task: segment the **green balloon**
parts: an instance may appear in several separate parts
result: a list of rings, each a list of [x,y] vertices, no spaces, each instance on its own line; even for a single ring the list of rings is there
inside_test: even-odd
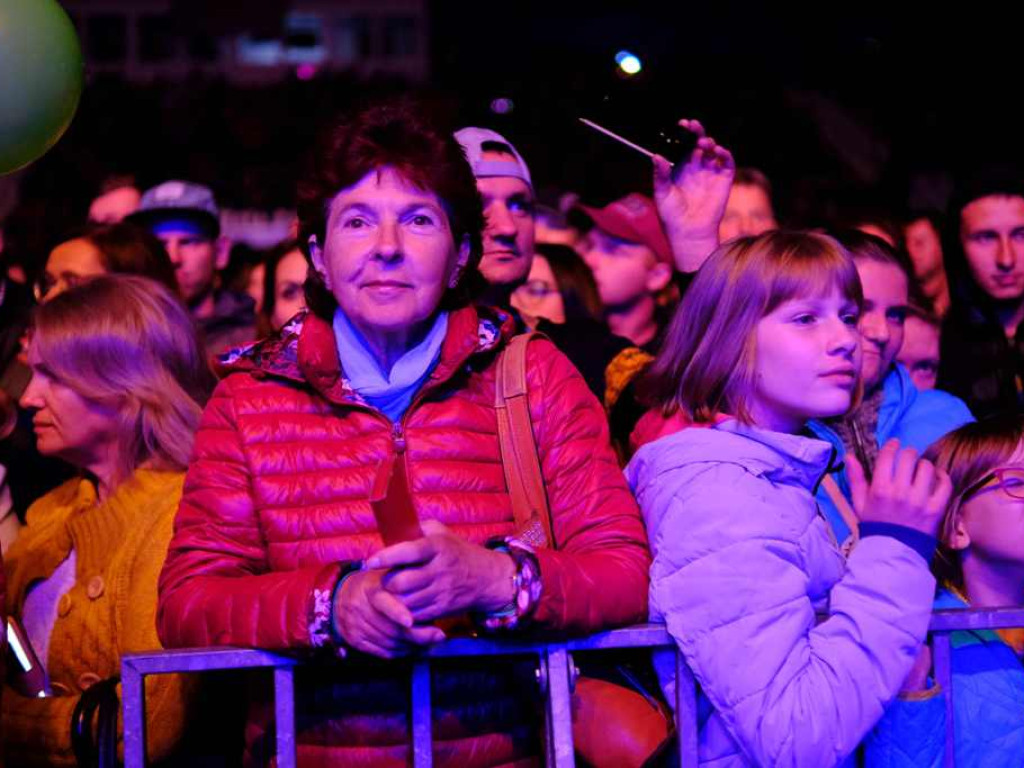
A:
[[[0,175],[20,169],[41,156],[54,145],[68,128],[78,105],[83,85],[83,65],[80,45],[71,20],[55,0],[0,0]]]

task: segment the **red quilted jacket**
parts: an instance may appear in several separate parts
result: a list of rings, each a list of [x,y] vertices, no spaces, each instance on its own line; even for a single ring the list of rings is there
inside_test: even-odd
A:
[[[513,515],[502,469],[494,408],[495,355],[513,328],[509,318],[492,310],[466,308],[452,313],[439,362],[399,425],[362,401],[343,378],[331,325],[311,314],[290,323],[278,336],[228,357],[230,374],[219,384],[204,414],[160,587],[158,630],[165,647],[236,645],[276,649],[309,647],[317,642],[309,633],[318,602],[326,601],[344,562],[368,556],[382,547],[368,497],[378,469],[393,452],[403,450],[415,507],[421,520],[437,519],[475,543],[514,532]],[[603,410],[575,369],[549,341],[531,342],[527,357],[530,410],[559,550],[538,552],[544,589],[533,624],[540,628],[584,633],[646,618],[649,556],[642,521],[612,452]],[[402,662],[361,659],[310,672],[297,689],[300,763],[304,766],[351,765],[402,765],[408,763],[408,678]],[[441,765],[510,765],[536,754],[537,727],[530,685],[493,661],[475,668],[435,672],[435,755]],[[271,735],[253,720],[247,738],[250,760],[260,764],[273,749]]]

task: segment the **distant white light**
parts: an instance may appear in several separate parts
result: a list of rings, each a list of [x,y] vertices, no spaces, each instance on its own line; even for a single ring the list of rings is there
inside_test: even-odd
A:
[[[514,102],[508,98],[497,98],[491,102],[490,109],[497,114],[507,114],[513,111],[514,107]]]
[[[622,72],[628,75],[634,75],[638,73],[642,70],[642,64],[639,58],[635,55],[627,51],[620,51],[615,55],[615,60]]]

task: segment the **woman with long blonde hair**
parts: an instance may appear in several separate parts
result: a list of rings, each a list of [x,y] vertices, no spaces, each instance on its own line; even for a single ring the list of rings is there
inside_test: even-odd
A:
[[[209,387],[209,373],[187,310],[169,289],[148,279],[131,276],[101,276],[73,287],[37,308],[28,357],[33,377],[21,399],[21,406],[31,410],[39,452],[62,458],[80,470],[80,475],[42,497],[28,509],[27,525],[5,557],[9,612],[19,621],[45,675],[32,683],[9,670],[2,703],[2,727],[8,761],[18,765],[72,766],[95,741],[91,725],[90,702],[115,694],[122,653],[160,648],[155,625],[157,578],[166,554],[194,434]],[[184,687],[176,677],[160,677],[147,686],[151,758],[167,755],[179,735],[184,717]],[[78,720],[86,722],[73,741],[72,733]]]

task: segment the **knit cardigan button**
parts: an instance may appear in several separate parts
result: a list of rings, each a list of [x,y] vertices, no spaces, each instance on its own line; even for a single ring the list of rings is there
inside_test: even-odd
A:
[[[78,681],[78,685],[83,692],[86,691],[102,679],[94,673],[88,672],[79,676]]]
[[[67,616],[70,613],[73,606],[73,601],[70,594],[64,594],[60,599],[58,605],[58,615],[63,618]]]
[[[87,586],[87,595],[92,600],[96,600],[104,594],[105,588],[105,584],[102,576],[97,575],[90,580]]]

